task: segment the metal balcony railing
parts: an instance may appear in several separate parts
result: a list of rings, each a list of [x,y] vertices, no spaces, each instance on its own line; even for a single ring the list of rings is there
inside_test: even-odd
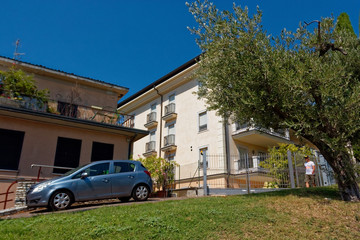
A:
[[[167,146],[175,145],[175,135],[173,134],[171,134],[164,137],[164,144],[165,148]]]
[[[132,128],[134,127],[134,116],[119,113],[116,108],[109,107],[89,106],[85,106],[73,103],[69,103],[53,100],[51,100],[47,103],[42,103],[35,99],[29,97],[25,97],[21,99],[14,99],[4,98],[0,97],[0,106],[5,106],[15,108],[25,109],[38,112],[45,112],[49,114],[60,115],[72,118],[92,121],[101,123],[127,127]]]
[[[147,115],[147,119],[146,123],[156,122],[156,116],[157,116],[156,112],[152,112],[148,114]]]
[[[150,152],[155,151],[156,143],[155,141],[151,141],[146,143],[146,147],[145,151],[148,152]]]
[[[166,115],[170,114],[175,113],[175,103],[171,103],[166,106],[165,107],[165,115]]]

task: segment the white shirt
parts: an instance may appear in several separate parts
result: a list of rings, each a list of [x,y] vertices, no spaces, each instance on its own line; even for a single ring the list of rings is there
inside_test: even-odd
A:
[[[313,173],[313,166],[315,166],[314,162],[312,161],[308,161],[310,162],[307,162],[304,164],[306,169],[306,175],[312,175]]]

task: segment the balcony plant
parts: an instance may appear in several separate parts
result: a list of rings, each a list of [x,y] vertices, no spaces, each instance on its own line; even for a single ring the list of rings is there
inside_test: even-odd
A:
[[[36,99],[37,105],[41,107],[48,102],[49,96],[49,89],[38,90],[34,80],[33,76],[25,74],[22,70],[18,70],[13,67],[6,71],[0,71],[0,96],[11,99],[21,101],[27,98],[32,99]]]

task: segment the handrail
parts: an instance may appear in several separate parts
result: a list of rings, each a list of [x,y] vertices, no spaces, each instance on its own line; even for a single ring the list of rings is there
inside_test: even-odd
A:
[[[12,182],[5,193],[0,193],[0,195],[5,195],[5,199],[4,201],[0,201],[0,203],[4,203],[4,208],[2,209],[6,209],[7,202],[9,202],[13,200],[13,199],[8,200],[8,196],[10,193],[14,193],[15,192],[10,192],[11,187],[20,180],[25,180],[22,178],[18,179],[16,179],[16,180]]]
[[[35,164],[31,164],[31,168],[35,167],[39,167],[38,173],[36,181],[39,182],[40,178],[41,171],[42,167],[47,168],[51,168],[62,169],[71,170],[75,168],[64,167],[56,166],[47,165]]]

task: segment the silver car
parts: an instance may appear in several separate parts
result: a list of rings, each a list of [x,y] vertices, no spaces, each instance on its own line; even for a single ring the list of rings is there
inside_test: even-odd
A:
[[[136,201],[146,201],[152,191],[152,181],[151,176],[147,169],[139,161],[123,160],[105,160],[95,162],[79,167],[68,172],[61,177],[45,181],[34,185],[27,191],[26,201],[27,207],[47,207],[53,210],[60,210],[69,208],[73,202],[114,198],[118,198],[124,202],[129,201],[131,197]]]

